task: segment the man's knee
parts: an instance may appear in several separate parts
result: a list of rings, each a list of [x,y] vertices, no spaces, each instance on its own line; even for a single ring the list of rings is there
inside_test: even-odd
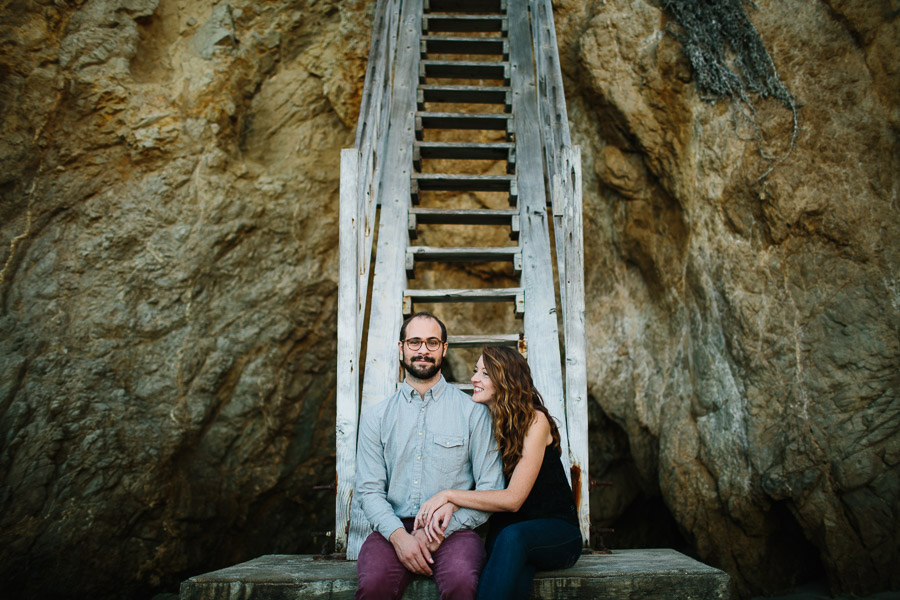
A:
[[[355,597],[359,599],[371,598],[375,599],[398,598],[401,592],[401,585],[405,570],[399,563],[391,545],[386,542],[379,533],[372,533],[364,543],[360,551],[357,562],[358,587]]]
[[[360,573],[357,590],[355,596],[357,600],[371,599],[382,600],[388,598],[396,598],[398,583],[394,577],[384,570],[370,572]]]
[[[436,561],[435,579],[441,592],[441,597],[451,599],[469,599],[474,598],[477,592],[479,578],[485,559],[485,553],[483,545],[478,535],[474,531],[464,530],[455,533],[448,537],[440,549]]]
[[[454,600],[470,600],[476,597],[478,587],[479,573],[473,571],[467,570],[460,572],[455,572],[442,580],[440,585],[441,597]]]

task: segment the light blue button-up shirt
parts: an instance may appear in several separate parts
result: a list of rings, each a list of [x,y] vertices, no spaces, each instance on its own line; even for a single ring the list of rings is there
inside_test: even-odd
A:
[[[366,517],[375,529],[386,538],[403,525],[400,519],[415,516],[423,502],[442,489],[468,489],[491,490],[505,487],[500,456],[492,433],[489,412],[484,405],[474,403],[470,397],[449,383],[442,377],[422,398],[405,380],[390,398],[363,412],[357,447],[356,493]],[[462,529],[473,529],[487,520],[490,513],[461,507],[452,518],[446,534]]]

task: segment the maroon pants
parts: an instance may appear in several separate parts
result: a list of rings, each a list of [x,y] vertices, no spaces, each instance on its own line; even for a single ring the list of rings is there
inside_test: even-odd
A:
[[[442,600],[471,600],[476,596],[479,576],[485,562],[485,550],[479,535],[470,530],[460,530],[447,537],[433,555],[434,563],[430,566]],[[359,599],[399,599],[414,576],[399,560],[392,544],[379,533],[374,531],[364,542],[360,550],[357,562],[358,588],[355,597]],[[403,523],[408,532],[412,531],[413,519],[404,519]]]

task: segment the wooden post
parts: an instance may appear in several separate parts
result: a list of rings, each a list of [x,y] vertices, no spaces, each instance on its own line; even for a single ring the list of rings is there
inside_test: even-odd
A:
[[[582,220],[581,154],[579,145],[564,151],[562,165],[566,168],[561,173],[566,189],[562,191],[566,198],[565,223],[563,231],[566,279],[559,282],[565,290],[567,307],[564,313],[564,331],[566,366],[566,411],[569,436],[569,451],[572,467],[572,486],[576,496],[580,525],[585,544],[589,546],[590,528],[589,508],[588,417],[588,405],[586,376],[584,262]]]
[[[356,342],[361,319],[358,304],[358,238],[357,231],[358,185],[360,154],[355,148],[341,150],[340,204],[339,209],[339,274],[337,342],[336,423],[336,509],[335,552],[342,552],[346,547],[350,504],[355,478],[359,396],[359,347]]]
[[[549,411],[559,422],[562,447],[569,447],[565,413],[559,346],[559,340],[549,238],[549,222],[546,203],[537,103],[527,0],[510,0],[508,5],[510,60],[517,163],[518,192],[520,216],[520,241],[522,252],[525,305],[524,325],[529,347],[541,350],[528,352],[528,360],[536,386],[542,395]],[[568,473],[568,456],[565,452],[563,458]]]
[[[339,276],[336,423],[336,453],[335,552],[342,552],[347,548],[352,495],[355,480],[356,450],[359,410],[359,375],[363,320],[367,303],[367,290],[380,168],[377,158],[384,151],[391,91],[391,68],[396,50],[400,0],[377,0],[369,51],[368,64],[354,149],[342,149],[339,218]]]
[[[528,0],[530,8],[538,97],[539,122],[548,179],[551,184],[551,202],[554,224],[564,339],[565,369],[565,405],[573,488],[577,501],[580,525],[585,543],[589,545],[589,490],[588,447],[584,288],[584,258],[582,224],[581,149],[571,145],[551,0]]]

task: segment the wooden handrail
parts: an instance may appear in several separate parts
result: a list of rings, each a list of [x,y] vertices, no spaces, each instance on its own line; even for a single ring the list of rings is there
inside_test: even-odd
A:
[[[378,192],[377,187],[381,165],[378,158],[383,155],[390,108],[392,67],[397,46],[400,0],[377,0],[365,80],[354,147],[341,152],[339,260],[338,330],[336,400],[336,509],[335,552],[346,550],[350,515],[350,505],[355,476],[360,391],[359,386],[363,321],[368,300],[367,293]]]
[[[571,143],[551,0],[529,0],[537,86],[539,118],[550,202],[552,209],[563,328],[566,420],[571,480],[578,504],[580,523],[585,543],[589,544],[589,496],[585,324],[581,175],[581,149]]]

